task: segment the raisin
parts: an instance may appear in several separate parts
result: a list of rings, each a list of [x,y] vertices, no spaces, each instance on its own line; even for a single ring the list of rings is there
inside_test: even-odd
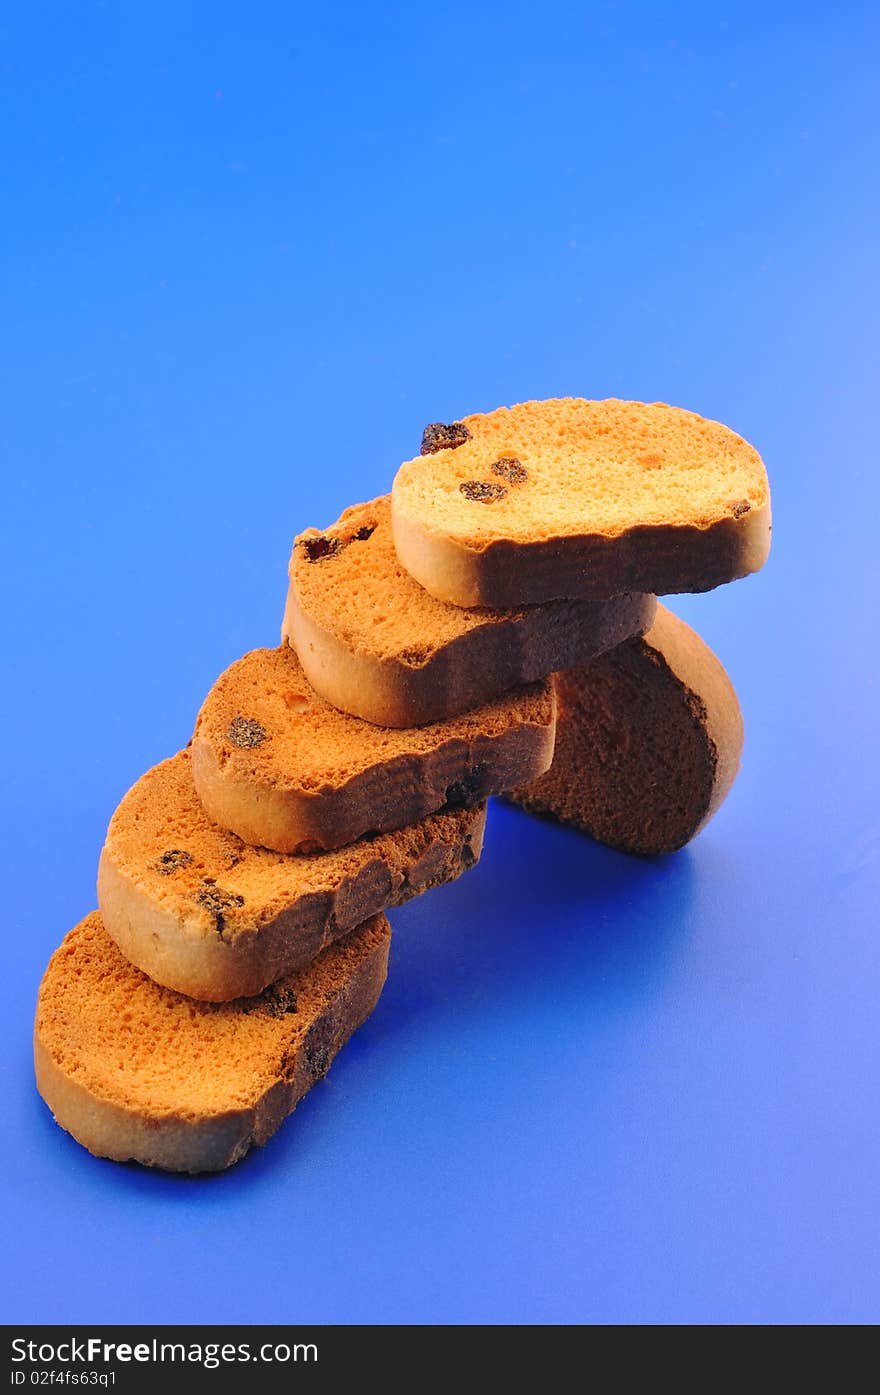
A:
[[[471,501],[490,503],[504,498],[508,492],[505,487],[491,482],[479,481],[466,481],[459,485],[460,492]]]
[[[428,648],[421,646],[413,646],[400,651],[401,661],[408,666],[414,668],[422,667],[425,663],[428,657]]]
[[[216,885],[214,879],[204,878],[195,899],[214,918],[215,928],[218,934],[222,936],[226,922],[226,917],[229,911],[244,905],[244,897],[231,893]]]
[[[309,562],[315,562],[338,555],[347,546],[354,541],[366,541],[371,537],[377,525],[373,523],[363,525],[348,538],[341,538],[322,535],[318,537],[303,539],[301,544]]]
[[[271,985],[258,996],[241,1000],[239,1005],[242,1012],[249,1014],[253,1012],[261,1012],[272,1018],[278,1018],[298,1012],[298,1000],[295,990],[277,983]]]
[[[470,430],[461,422],[454,422],[450,424],[438,423],[430,423],[424,430],[421,443],[420,454],[424,455],[436,453],[441,450],[457,448],[472,438]]]
[[[276,1018],[297,1013],[298,1009],[297,995],[293,989],[273,984],[263,995],[263,1005],[270,1016]]]
[[[739,519],[751,510],[751,504],[745,500],[734,502],[730,505],[732,513],[735,519]]]
[[[466,842],[462,846],[460,850],[460,860],[463,870],[468,870],[474,866],[477,860],[476,854],[470,843]]]
[[[481,797],[482,784],[488,768],[485,762],[479,762],[459,781],[453,782],[446,788],[445,797],[445,806],[451,809],[466,808],[479,801]]]
[[[253,718],[235,717],[230,724],[227,733],[227,738],[236,746],[242,749],[248,749],[257,747],[265,741],[267,733],[263,726]]]
[[[192,854],[183,850],[173,849],[162,853],[155,864],[157,870],[162,876],[167,876],[178,870],[185,868],[191,864],[193,860]]]
[[[330,1064],[332,1055],[333,1033],[332,1020],[328,1017],[314,1023],[307,1035],[304,1048],[305,1060],[313,1079],[317,1079],[326,1074]]]
[[[340,551],[343,545],[342,541],[338,538],[323,536],[304,539],[302,545],[309,562],[316,562],[335,555]]]
[[[494,473],[506,479],[510,483],[515,485],[523,483],[528,480],[528,472],[517,458],[504,456],[495,461],[490,468]]]
[[[306,1058],[310,1071],[316,1080],[326,1074],[330,1064],[330,1050],[329,1045],[309,1049],[306,1053]]]

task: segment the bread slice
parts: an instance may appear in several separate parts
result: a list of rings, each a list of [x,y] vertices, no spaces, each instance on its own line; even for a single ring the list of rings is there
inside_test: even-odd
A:
[[[197,794],[210,818],[248,842],[286,853],[340,848],[369,832],[394,830],[413,823],[446,806],[464,807],[536,778],[549,768],[554,751],[555,701],[551,679],[530,684],[458,718],[415,729],[384,730],[336,710],[310,687],[295,652],[287,647],[255,650],[233,664],[213,686],[199,714],[191,747],[193,777]]]
[[[105,931],[98,913],[90,914],[69,933],[51,959],[40,988],[35,1021],[34,1050],[37,1088],[61,1126],[94,1155],[175,1171],[193,1173],[222,1170],[239,1160],[253,1146],[262,1145],[327,1069],[342,1046],[374,1009],[386,977],[390,932],[385,916],[377,916],[328,948],[308,967],[287,976],[257,997],[216,1005],[196,1002],[157,985],[125,959]]]
[[[184,751],[150,770],[128,792],[112,817],[99,865],[98,898],[105,927],[128,959],[162,985],[201,999],[221,1001],[253,994],[314,958],[325,946],[372,915],[459,876],[480,857],[486,805],[438,813],[408,828],[367,838],[336,852],[291,856],[251,847],[207,818],[195,792],[189,751]]]
[[[555,601],[547,605],[502,611],[464,610],[435,599],[409,576],[397,559],[392,538],[390,496],[347,509],[337,522],[322,533],[309,528],[295,540],[290,565],[290,586],[282,634],[297,651],[310,684],[335,707],[386,727],[408,727],[444,720],[494,700],[499,694],[589,658],[650,627],[656,605],[653,595],[623,594],[606,601]]]
[[[533,812],[551,816],[583,830],[602,843],[637,854],[652,855],[678,850],[696,835],[718,809],[728,793],[739,768],[743,743],[743,724],[736,693],[720,661],[689,626],[660,605],[654,626],[645,636],[630,639],[611,652],[556,677],[559,708],[556,751],[550,772],[511,794],[510,799]]]
[[[517,606],[565,596],[599,598],[625,591],[664,593],[704,591],[760,569],[769,553],[770,499],[765,469],[757,452],[738,435],[716,422],[666,404],[568,399],[526,403],[467,418],[449,428],[428,427],[420,456],[401,465],[391,494],[394,540],[400,562],[418,582],[439,599],[462,606]]]

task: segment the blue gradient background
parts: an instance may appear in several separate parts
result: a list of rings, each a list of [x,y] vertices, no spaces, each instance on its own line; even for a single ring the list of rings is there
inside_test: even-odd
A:
[[[6,8],[0,26],[4,656],[3,1182],[6,1321],[840,1321],[878,1318],[880,882],[876,657],[878,20],[870,4],[353,6],[112,3]],[[278,1137],[229,1175],[193,1182],[93,1160],[55,1126],[33,1089],[29,1036],[44,962],[68,928],[93,906],[96,857],[112,807],[139,773],[186,742],[202,696],[218,672],[247,648],[277,641],[291,535],[387,488],[397,462],[416,448],[423,423],[526,398],[572,393],[668,400],[729,422],[763,451],[774,486],[774,555],[760,577],[673,605],[723,657],[740,692],[748,730],[744,770],[725,808],[687,852],[655,864],[634,861],[494,805],[483,863],[463,880],[396,913],[390,981],[377,1013]]]

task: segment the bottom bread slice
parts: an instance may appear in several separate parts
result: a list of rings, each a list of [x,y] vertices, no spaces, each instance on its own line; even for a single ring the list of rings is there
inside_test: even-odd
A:
[[[96,911],[71,930],[51,959],[39,990],[34,1037],[36,1086],[61,1126],[95,1155],[186,1173],[223,1170],[266,1141],[312,1086],[327,1071],[335,1055],[376,1006],[386,975],[391,928],[379,914],[324,950],[310,965],[276,982],[257,997],[216,1004],[197,1002],[158,985],[127,961],[106,932]]]
[[[518,787],[507,797],[531,812],[552,817],[581,829],[602,843],[635,854],[654,855],[678,850],[694,837],[718,809],[731,788],[740,765],[743,742],[743,727],[739,701],[725,669],[697,633],[663,606],[658,606],[654,625],[645,635],[629,639],[607,654],[555,676],[558,709],[556,749],[550,770],[530,784]]]

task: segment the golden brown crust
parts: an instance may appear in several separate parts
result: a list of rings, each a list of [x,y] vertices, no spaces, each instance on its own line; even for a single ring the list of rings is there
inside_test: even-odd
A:
[[[646,856],[674,851],[692,839],[715,813],[731,788],[740,764],[743,741],[742,717],[734,688],[718,659],[691,628],[660,605],[654,626],[645,636],[632,639],[597,660],[556,676],[559,709],[556,752],[551,770],[530,785],[514,791],[510,798],[530,811],[555,817],[614,847]]]
[[[249,846],[207,818],[194,789],[189,752],[185,751],[149,771],[129,791],[112,817],[99,867],[98,896],[105,927],[128,958],[159,983],[195,998],[222,1001],[259,992],[268,984],[312,959],[327,944],[374,914],[454,878],[477,861],[481,847],[486,805],[438,813],[415,825],[366,839],[334,852],[289,856]]]
[[[561,600],[539,607],[521,607],[504,611],[466,610],[437,600],[415,582],[397,561],[392,533],[388,496],[348,508],[336,523],[322,532],[310,528],[296,538],[290,562],[290,585],[282,635],[295,648],[311,686],[337,708],[383,726],[399,728],[440,721],[482,705],[506,691],[593,656],[650,627],[655,607],[654,596],[628,592],[603,601]]]
[[[706,590],[759,569],[770,551],[770,497],[763,462],[750,445],[723,425],[665,404],[555,399],[463,418],[470,437],[463,444],[403,463],[392,489],[393,534],[398,558],[407,571],[436,598],[463,606],[507,606],[540,603],[561,596],[604,598],[625,590],[665,593]],[[494,467],[514,459],[526,478],[514,482],[492,475]],[[488,498],[477,487],[491,484]]]
[[[196,1173],[226,1168],[271,1136],[375,1006],[385,979],[390,932],[385,916],[377,916],[326,950],[314,963],[276,984],[260,997],[216,1006],[196,1002],[156,985],[124,959],[94,912],[70,932],[50,962],[40,988],[33,1036],[37,1087],[60,1125],[95,1155],[176,1171]]]
[[[293,650],[287,644],[276,650],[255,650],[232,665],[213,686],[199,714],[191,748],[195,789],[209,817],[249,843],[287,853],[340,848],[371,832],[393,830],[415,823],[451,803],[472,804],[543,774],[552,760],[555,732],[555,697],[550,679],[526,686],[453,720],[401,731],[380,728],[336,710],[312,689]]]

